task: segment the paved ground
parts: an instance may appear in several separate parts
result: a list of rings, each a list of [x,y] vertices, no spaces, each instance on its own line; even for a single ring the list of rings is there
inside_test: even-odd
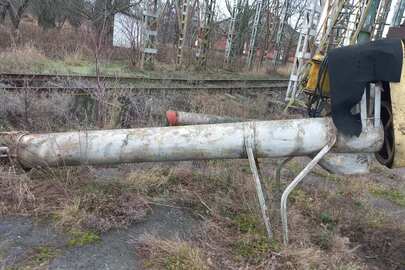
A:
[[[56,247],[60,251],[60,255],[51,261],[48,269],[114,269],[118,270],[135,269],[141,269],[140,261],[137,257],[134,245],[130,244],[130,240],[140,237],[145,233],[152,233],[164,238],[179,237],[187,238],[198,225],[198,221],[193,218],[189,213],[181,209],[165,207],[155,207],[152,212],[145,221],[131,226],[127,229],[114,231],[104,234],[101,241],[95,244],[79,247],[71,248],[67,246],[68,236],[56,231],[50,223],[35,223],[31,218],[25,217],[12,217],[0,219],[0,261],[0,270],[8,269],[17,265],[29,255],[33,248],[44,246]]]

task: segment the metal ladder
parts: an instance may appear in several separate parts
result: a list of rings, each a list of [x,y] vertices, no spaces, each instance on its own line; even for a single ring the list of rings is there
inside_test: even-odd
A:
[[[261,0],[257,0],[255,14],[253,26],[248,51],[247,61],[247,65],[249,69],[252,67],[254,56],[255,58],[256,52],[256,47],[257,35],[259,31],[259,27],[261,16],[263,1]]]
[[[226,47],[225,52],[225,62],[226,64],[230,64],[234,55],[235,38],[236,36],[235,32],[236,28],[236,23],[239,12],[240,1],[238,0],[233,0],[233,6],[232,11],[231,18],[227,35]]]
[[[312,0],[311,4],[309,8],[306,12],[304,16],[304,20],[303,29],[300,34],[296,50],[295,57],[290,77],[286,95],[286,101],[291,101],[295,99],[301,78],[301,75],[305,66],[312,56],[310,50],[311,44],[316,35],[316,29],[319,21],[320,11],[320,5],[318,4],[318,0]]]

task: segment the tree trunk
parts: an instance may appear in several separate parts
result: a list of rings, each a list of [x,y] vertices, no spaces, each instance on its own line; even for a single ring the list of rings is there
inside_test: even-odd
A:
[[[112,0],[96,0],[95,5],[95,12],[93,21],[93,25],[97,34],[97,39],[101,42],[100,46],[105,47],[112,47],[113,45],[114,18],[114,12],[112,4]]]

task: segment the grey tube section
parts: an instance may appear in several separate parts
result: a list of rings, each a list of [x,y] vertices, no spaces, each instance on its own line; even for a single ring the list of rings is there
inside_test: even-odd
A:
[[[253,121],[239,118],[222,116],[206,114],[177,111],[167,111],[166,116],[168,125],[173,126],[196,125],[211,124],[240,122]]]
[[[319,165],[331,173],[352,175],[355,174],[364,174],[369,172],[370,162],[370,153],[329,153],[319,161]],[[251,121],[253,120],[248,120],[214,115],[176,111],[169,111],[166,113],[169,124],[178,126],[187,125],[195,125],[219,123],[242,122]],[[354,147],[353,144],[360,144],[359,147],[365,142],[352,138],[340,137],[341,144],[345,144]],[[377,132],[376,136],[380,136]],[[371,136],[370,132],[368,136]]]
[[[252,142],[254,153],[257,158],[299,156],[309,155],[319,151],[328,143],[335,132],[335,128],[330,118],[314,118],[307,119],[234,123],[207,125],[172,127],[89,131],[41,134],[28,134],[19,136],[15,143],[15,158],[26,168],[64,165],[69,166],[86,164],[91,165],[106,165],[124,163],[194,160],[219,159],[234,159],[247,158],[245,147],[246,140]],[[383,139],[383,129],[371,129],[364,133],[358,138],[347,138],[338,135],[338,142],[333,151],[340,152],[376,152],[381,148]]]
[[[335,174],[348,175],[361,174],[365,174],[369,173],[370,164],[372,156],[372,153],[329,153],[320,160],[318,164],[323,168],[329,172]]]

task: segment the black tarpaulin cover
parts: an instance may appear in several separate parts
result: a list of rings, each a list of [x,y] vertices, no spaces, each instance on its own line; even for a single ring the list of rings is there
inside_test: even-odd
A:
[[[354,115],[350,112],[353,106],[360,102],[362,96],[365,88],[372,82],[380,81],[391,82],[399,82],[401,75],[403,56],[401,40],[397,39],[384,39],[364,44],[339,48],[331,50],[328,55],[328,70],[330,81],[332,116],[334,123],[338,130],[344,134],[359,136],[362,130],[361,119],[359,114]]]

